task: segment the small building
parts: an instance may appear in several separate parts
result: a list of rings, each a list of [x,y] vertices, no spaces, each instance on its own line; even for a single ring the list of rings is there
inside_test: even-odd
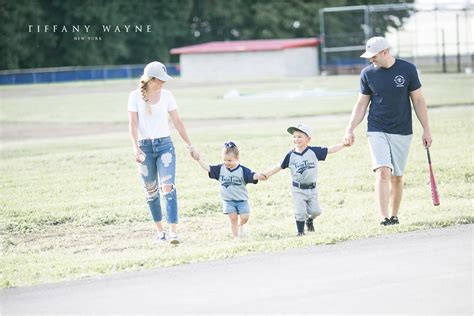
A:
[[[193,80],[222,80],[268,78],[296,77],[313,76],[319,73],[318,53],[317,47],[321,42],[316,38],[295,38],[293,39],[259,40],[229,41],[213,42],[171,49],[171,54],[180,55],[180,69],[182,78]]]

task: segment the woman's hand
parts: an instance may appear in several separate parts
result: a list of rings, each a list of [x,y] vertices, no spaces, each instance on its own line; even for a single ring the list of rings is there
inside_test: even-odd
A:
[[[187,147],[192,158],[197,161],[200,159],[200,155],[198,151],[191,145],[188,145]]]
[[[134,150],[134,157],[136,162],[141,163],[144,161],[146,156],[145,155],[142,150],[138,147],[137,146]]]

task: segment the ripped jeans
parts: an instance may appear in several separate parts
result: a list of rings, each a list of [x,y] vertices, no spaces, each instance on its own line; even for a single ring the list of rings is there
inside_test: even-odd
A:
[[[177,224],[178,220],[178,214],[177,195],[175,186],[176,160],[175,149],[170,137],[165,137],[161,138],[139,140],[138,145],[145,155],[145,160],[138,164],[142,182],[146,195],[148,204],[152,217],[155,222],[160,222],[162,219],[162,211],[160,203],[160,199],[159,188],[163,189],[163,185],[170,185],[173,187],[169,193],[162,190],[166,208],[166,219],[169,224]]]

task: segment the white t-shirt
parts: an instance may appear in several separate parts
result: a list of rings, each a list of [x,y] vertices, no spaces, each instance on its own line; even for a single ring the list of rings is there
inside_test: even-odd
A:
[[[142,98],[140,90],[136,89],[130,93],[128,104],[128,112],[138,112],[138,140],[160,138],[170,136],[170,133],[168,121],[168,112],[175,110],[178,108],[174,98],[170,91],[162,89],[161,92],[161,97],[159,102],[151,105],[152,111],[151,116],[146,109],[146,103]]]

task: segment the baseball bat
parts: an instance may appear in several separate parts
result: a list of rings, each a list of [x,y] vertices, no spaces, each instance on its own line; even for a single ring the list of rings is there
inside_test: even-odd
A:
[[[439,197],[437,187],[436,181],[432,167],[432,164],[430,155],[429,148],[426,148],[428,161],[429,167],[429,172],[431,188],[432,197],[433,205],[436,206],[440,205]]]

